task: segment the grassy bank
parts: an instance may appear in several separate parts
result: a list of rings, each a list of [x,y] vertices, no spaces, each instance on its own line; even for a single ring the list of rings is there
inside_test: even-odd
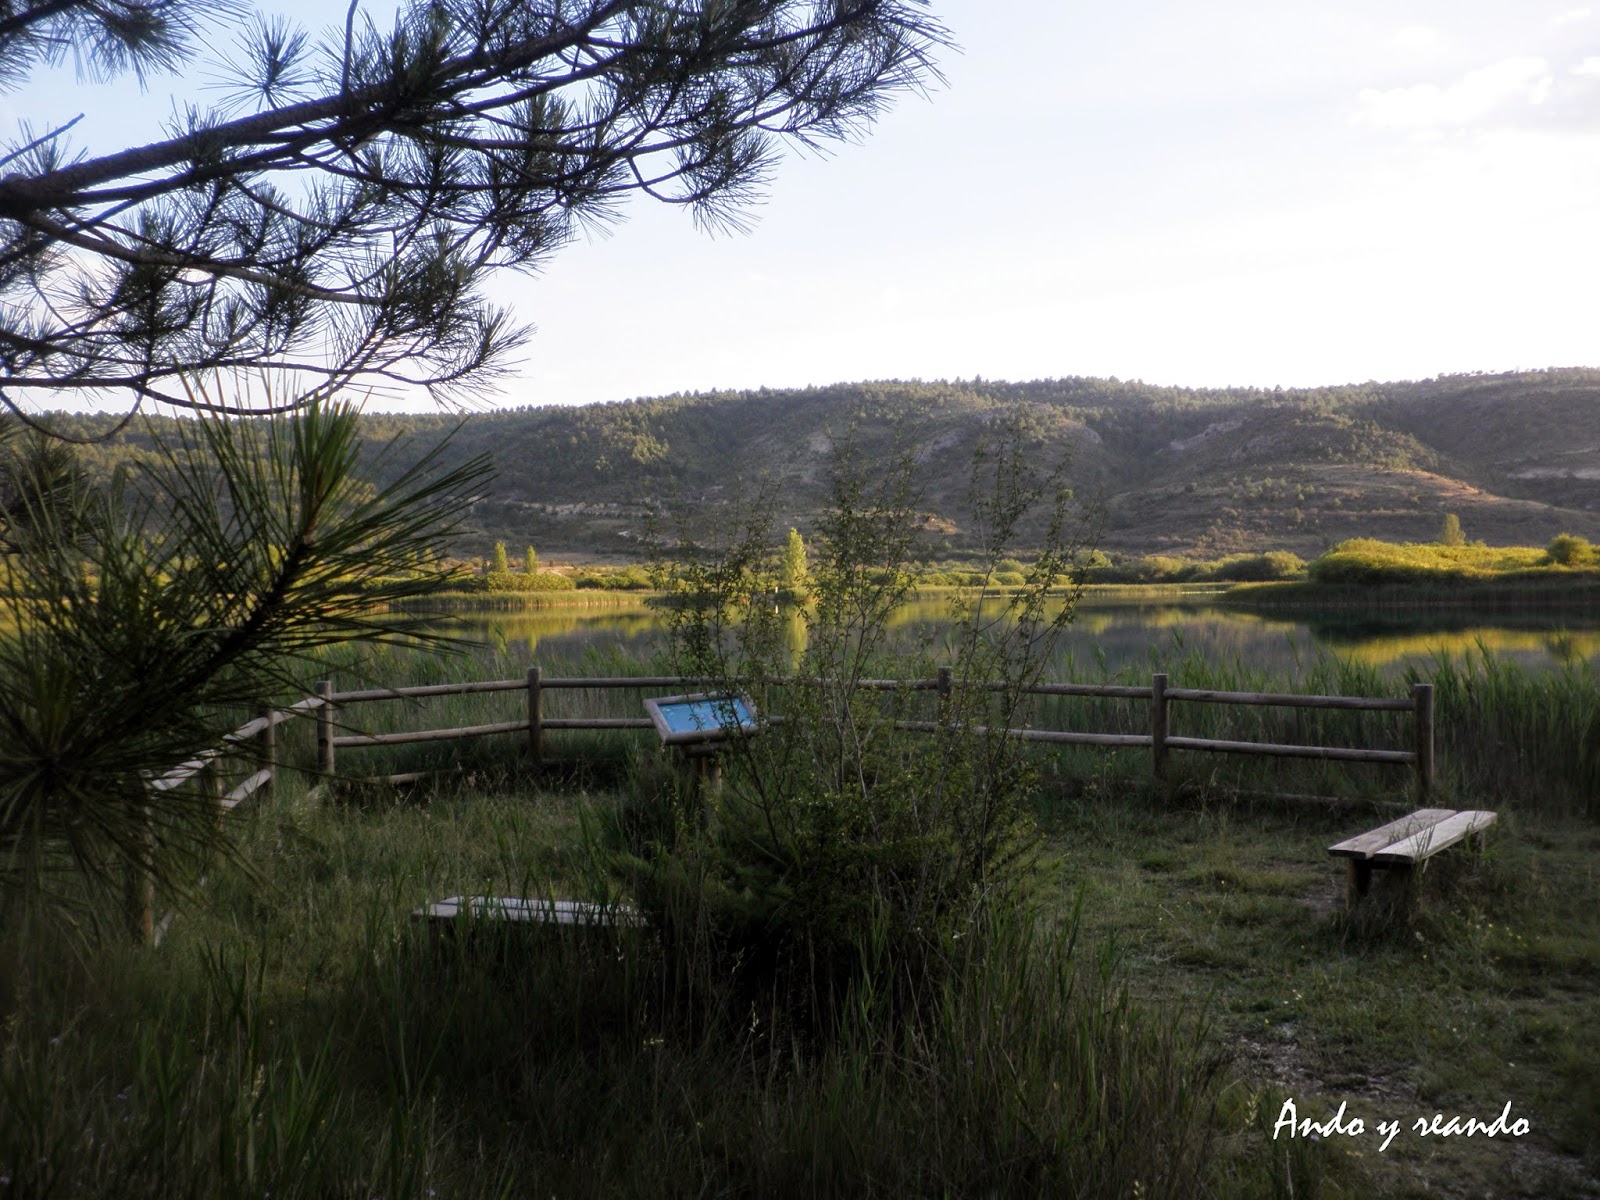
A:
[[[157,953],[95,953],[7,937],[0,979],[0,1172],[8,1195],[557,1196],[778,1195],[1581,1196],[1600,1158],[1590,1118],[1600,1093],[1592,1039],[1600,965],[1595,830],[1510,814],[1489,858],[1441,862],[1409,924],[1365,927],[1341,916],[1339,879],[1322,847],[1352,831],[1352,817],[1233,806],[1198,793],[1179,803],[1107,779],[1042,802],[1048,851],[1038,930],[1010,929],[915,1030],[863,1018],[821,1054],[784,1040],[765,1009],[708,1012],[679,1005],[663,948],[650,937],[609,932],[577,939],[487,928],[436,939],[405,916],[424,901],[466,892],[603,897],[612,883],[595,874],[587,840],[605,837],[615,792],[505,778],[493,792],[447,787],[420,797],[314,805],[293,789],[244,819],[240,832],[261,877],[218,876],[207,912],[179,921]],[[1376,1137],[1273,1140],[1284,1099],[1321,1122],[1338,1110],[1407,1125],[1387,1152]],[[1436,1112],[1492,1118],[1508,1099],[1533,1128],[1525,1139],[1424,1139],[1410,1122]]]
[[[602,896],[583,830],[604,825],[616,799],[580,791],[550,792],[525,782],[498,796],[445,790],[423,805],[314,806],[292,793],[263,806],[240,830],[261,877],[219,876],[208,913],[179,922],[157,953],[108,952],[81,960],[43,944],[7,939],[0,1047],[0,1174],[10,1195],[601,1196],[1009,1194],[1204,1195],[1203,1181],[1271,1175],[1220,1143],[1236,1124],[1203,1023],[1132,1001],[1112,960],[1080,949],[1065,913],[1051,930],[1014,922],[961,962],[921,1023],[888,1022],[873,1008],[871,980],[854,996],[840,1036],[819,1047],[796,1042],[765,1007],[727,1008],[727,997],[681,997],[671,949],[649,935],[613,931],[565,936],[485,928],[438,937],[405,916],[424,901],[464,891]]]
[[[658,770],[650,740],[551,735],[560,764],[529,775],[516,738],[340,753],[361,774],[433,767],[453,772],[408,794],[366,788],[314,803],[299,782],[239,816],[236,831],[257,874],[217,872],[204,910],[176,922],[160,950],[78,952],[11,926],[0,939],[0,1195],[565,1196],[751,1195],[1584,1196],[1595,1186],[1600,1065],[1590,1032],[1600,1018],[1600,832],[1572,810],[1594,794],[1574,730],[1597,681],[1580,670],[1556,681],[1471,660],[1437,664],[1442,802],[1499,808],[1503,820],[1485,859],[1453,851],[1428,872],[1409,920],[1347,920],[1326,845],[1376,822],[1365,812],[1235,801],[1239,788],[1402,798],[1403,771],[1177,756],[1171,788],[1153,787],[1143,754],[1078,750],[1045,756],[1037,816],[1046,838],[1034,913],[949,949],[957,969],[916,1024],[884,1019],[869,977],[837,1039],[823,1046],[795,1037],[775,1011],[733,991],[684,997],[678,950],[648,934],[613,931],[578,938],[484,928],[436,939],[407,917],[422,903],[462,892],[613,899],[624,883],[608,869],[638,773]],[[1290,680],[1192,658],[1162,662],[1177,685],[1253,690],[1395,691],[1361,669],[1317,659]],[[1281,740],[1380,735],[1354,715],[1193,708],[1180,732]],[[406,683],[519,676],[523,660],[488,650],[455,659],[395,652],[329,664],[341,681]],[[509,719],[522,699],[515,694],[352,706],[344,716],[370,729],[435,727]],[[1405,1124],[1387,1151],[1376,1137],[1272,1138],[1285,1099],[1320,1122],[1337,1111]],[[1491,1120],[1508,1100],[1533,1126],[1523,1139],[1421,1137],[1410,1122],[1439,1112]],[[1140,728],[1139,706],[1066,699],[1039,715],[1057,728]],[[656,664],[621,652],[544,663],[552,673],[622,674]],[[565,712],[637,709],[635,697],[568,695]],[[286,731],[285,751],[309,760],[304,727]]]

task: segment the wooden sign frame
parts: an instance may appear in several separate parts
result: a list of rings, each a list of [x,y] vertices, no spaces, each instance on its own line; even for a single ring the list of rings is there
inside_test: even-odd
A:
[[[689,745],[711,742],[726,742],[737,736],[749,736],[760,729],[759,717],[753,701],[741,693],[696,693],[674,696],[645,698],[644,705],[664,745]],[[718,719],[717,705],[726,705],[726,715],[733,720]]]

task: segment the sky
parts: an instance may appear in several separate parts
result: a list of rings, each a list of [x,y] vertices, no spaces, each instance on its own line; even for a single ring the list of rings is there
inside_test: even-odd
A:
[[[1600,363],[1600,6],[1538,0],[1095,0],[931,0],[961,48],[940,60],[947,82],[925,97],[905,96],[861,143],[785,158],[748,234],[707,237],[684,212],[637,199],[609,232],[575,240],[536,277],[506,272],[490,293],[537,329],[516,371],[487,405],[583,403],[716,389],[801,386],[863,379],[1025,379],[1088,375],[1188,386],[1308,386]],[[88,86],[64,72],[0,98],[0,130],[25,113],[36,127],[85,112],[80,145],[109,149],[156,137],[175,88],[193,95],[192,81],[157,81],[142,99],[130,83]],[[318,29],[328,9],[294,0],[280,8]]]

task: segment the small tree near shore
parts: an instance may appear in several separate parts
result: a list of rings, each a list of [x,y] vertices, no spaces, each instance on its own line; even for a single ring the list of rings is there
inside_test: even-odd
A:
[[[788,533],[780,564],[779,586],[782,591],[793,599],[803,599],[809,582],[809,563],[807,549],[801,534],[792,527]]]
[[[1439,544],[1449,547],[1456,547],[1463,546],[1466,540],[1458,517],[1453,513],[1447,513],[1443,520],[1437,540]]]

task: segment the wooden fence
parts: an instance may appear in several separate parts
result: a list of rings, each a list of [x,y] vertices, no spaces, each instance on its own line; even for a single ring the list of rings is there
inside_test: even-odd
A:
[[[680,692],[725,686],[726,680],[678,676],[610,677],[545,677],[537,665],[519,679],[334,692],[330,680],[317,683],[316,694],[284,708],[270,710],[223,736],[219,745],[147,782],[156,793],[192,784],[213,798],[220,815],[274,784],[282,764],[278,751],[277,726],[297,716],[316,717],[317,772],[326,779],[336,775],[338,749],[443,741],[511,733],[524,735],[533,762],[544,761],[544,733],[553,730],[648,730],[654,727],[649,717],[546,717],[544,695],[550,690],[628,690]],[[1145,701],[1148,705],[1148,733],[1104,733],[1027,728],[1003,730],[1004,735],[1038,743],[1148,749],[1154,774],[1163,778],[1173,750],[1408,765],[1413,769],[1419,802],[1426,803],[1434,777],[1433,686],[1414,684],[1408,697],[1360,697],[1238,692],[1170,687],[1166,674],[1153,674],[1150,686],[1044,683],[1022,689],[1033,695]],[[1412,713],[1413,737],[1410,749],[1296,745],[1175,736],[1170,732],[1173,704],[1236,705]],[[496,692],[524,692],[526,713],[516,720],[456,728],[379,733],[336,733],[340,708],[359,703]],[[159,940],[173,916],[154,924],[154,885],[148,869],[133,867],[128,874],[126,909],[131,934],[143,944]],[[864,690],[933,691],[946,698],[957,688],[1002,691],[1005,683],[955,681],[950,668],[941,668],[933,678],[861,681]],[[898,721],[898,728],[934,734],[950,726],[936,721]],[[230,788],[230,769],[241,756],[252,769]],[[423,772],[379,777],[388,783],[410,782]],[[805,681],[789,677],[761,681],[790,687]]]
[[[166,792],[185,786],[196,786],[214,802],[220,817],[247,799],[274,786],[281,766],[276,728],[284,722],[325,706],[324,699],[314,696],[280,709],[270,709],[224,736],[216,746],[158,776],[149,779],[145,785],[148,792]],[[158,943],[176,913],[170,910],[158,925],[154,920],[155,892],[152,876],[146,865],[130,865],[126,875],[124,910],[130,934],[140,944]],[[233,767],[241,756],[253,770],[229,787]],[[154,846],[154,832],[147,824],[143,840],[148,848]]]
[[[1149,686],[1043,683],[1022,689],[1029,694],[1146,701],[1149,708],[1149,733],[1098,733],[1025,728],[1002,731],[1008,736],[1041,743],[1149,749],[1155,776],[1164,777],[1171,751],[1190,751],[1410,765],[1414,769],[1418,800],[1425,802],[1434,784],[1433,688],[1428,684],[1414,684],[1408,697],[1363,697],[1241,692],[1169,687],[1168,675],[1156,673]],[[551,718],[544,716],[544,692],[561,689],[618,689],[683,691],[724,686],[724,680],[674,676],[636,677],[544,677],[539,667],[531,667],[522,679],[335,692],[328,680],[317,683],[319,768],[325,776],[335,775],[338,749],[441,741],[509,733],[524,734],[534,762],[543,761],[545,731],[652,729],[650,718],[601,717]],[[1336,710],[1411,712],[1414,736],[1409,749],[1299,745],[1174,736],[1170,733],[1173,704],[1240,705]],[[456,728],[385,733],[335,734],[339,708],[365,702],[504,691],[525,691],[526,713],[517,720]],[[866,690],[929,690],[948,696],[955,687],[999,691],[1009,686],[1001,683],[955,681],[950,668],[941,668],[936,676],[923,679],[862,681]],[[945,726],[937,722],[900,721],[899,728],[935,733]],[[420,772],[379,777],[395,783],[412,781]],[[784,676],[761,682],[792,686],[801,681]]]

